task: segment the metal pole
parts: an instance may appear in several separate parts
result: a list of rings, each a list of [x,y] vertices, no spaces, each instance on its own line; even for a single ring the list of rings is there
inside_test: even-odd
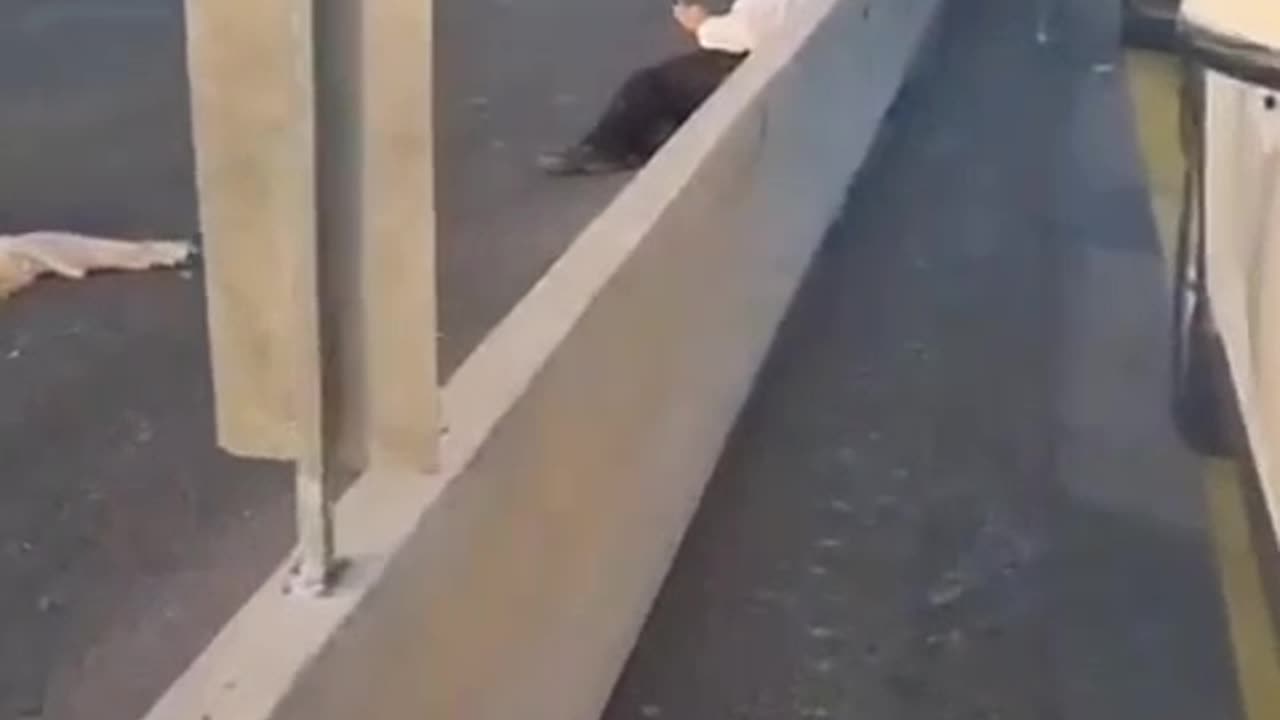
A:
[[[336,569],[333,508],[340,475],[387,467],[419,475],[435,468],[440,421],[436,343],[432,0],[292,0],[264,3],[259,0],[187,0],[188,47],[202,227],[205,239],[209,323],[220,443],[232,453],[295,462],[298,557],[290,589],[313,594],[326,590]]]
[[[361,4],[346,0],[313,0],[316,236],[297,248],[295,413],[299,431],[297,491],[300,555],[295,580],[302,592],[324,593],[336,573],[332,506],[339,473],[370,467],[428,472],[437,461],[439,418],[436,317],[432,3],[428,0],[380,0]]]
[[[432,11],[430,0],[382,0],[362,4],[345,0],[311,0],[314,69],[316,234],[296,248],[295,325],[296,340],[295,413],[299,435],[297,493],[300,554],[295,580],[300,590],[313,594],[327,591],[336,571],[332,509],[339,473],[386,467],[420,473],[433,469],[437,458],[439,417],[436,320]]]
[[[312,0],[265,3],[255,0],[187,0],[188,57],[202,229],[204,233],[209,324],[220,443],[232,453],[295,461],[299,552],[295,585],[310,592],[320,592],[332,574],[334,559],[331,440],[322,319],[320,225],[317,216],[317,123],[314,18]]]
[[[311,595],[323,594],[332,576],[335,560],[332,506],[332,469],[331,434],[327,425],[332,409],[326,381],[327,335],[323,320],[324,288],[321,274],[324,236],[332,230],[319,210],[325,201],[326,158],[318,150],[324,146],[327,124],[323,117],[327,109],[322,99],[324,66],[331,61],[320,29],[327,20],[324,6],[306,1],[299,10],[308,39],[298,43],[301,66],[313,69],[312,84],[313,111],[312,136],[314,179],[313,188],[314,232],[293,236],[291,283],[293,316],[293,415],[297,432],[295,496],[299,554],[291,590]]]

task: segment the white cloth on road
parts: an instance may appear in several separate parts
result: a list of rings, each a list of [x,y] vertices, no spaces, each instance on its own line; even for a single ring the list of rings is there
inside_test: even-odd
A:
[[[728,12],[710,17],[698,28],[697,37],[700,46],[705,49],[734,53],[745,53],[756,49],[762,40],[779,27],[785,20],[788,12],[797,0],[737,0]]]
[[[57,231],[45,231],[13,235],[0,235],[0,300],[43,276],[49,274],[70,278],[81,278],[89,272],[107,270],[142,270],[158,267],[172,267],[187,261],[194,251],[193,244],[183,241],[124,241]]]

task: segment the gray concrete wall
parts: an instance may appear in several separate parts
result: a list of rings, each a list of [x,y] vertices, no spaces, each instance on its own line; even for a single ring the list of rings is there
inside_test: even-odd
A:
[[[448,423],[441,476],[434,478],[364,477],[338,507],[339,543],[354,553],[353,572],[333,598],[313,603],[279,598],[275,579],[254,598],[148,717],[153,718],[425,718],[586,720],[599,716],[638,633],[783,313],[869,147],[941,0],[813,0],[786,34],[754,56],[594,223],[456,374],[444,393]]]

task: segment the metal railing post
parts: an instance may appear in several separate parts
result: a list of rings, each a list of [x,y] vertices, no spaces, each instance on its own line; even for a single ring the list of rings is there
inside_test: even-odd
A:
[[[336,573],[334,499],[343,475],[390,467],[421,475],[436,464],[440,418],[437,362],[431,0],[289,0],[263,3],[258,0],[187,0],[188,45],[213,368],[220,444],[235,454],[295,462],[299,553],[290,589],[322,594]]]

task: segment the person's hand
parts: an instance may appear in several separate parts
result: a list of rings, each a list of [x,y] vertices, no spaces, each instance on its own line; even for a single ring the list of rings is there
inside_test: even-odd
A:
[[[673,5],[673,14],[677,22],[686,30],[691,33],[697,33],[702,24],[708,19],[710,13],[704,6],[694,3],[687,3],[682,0]]]

